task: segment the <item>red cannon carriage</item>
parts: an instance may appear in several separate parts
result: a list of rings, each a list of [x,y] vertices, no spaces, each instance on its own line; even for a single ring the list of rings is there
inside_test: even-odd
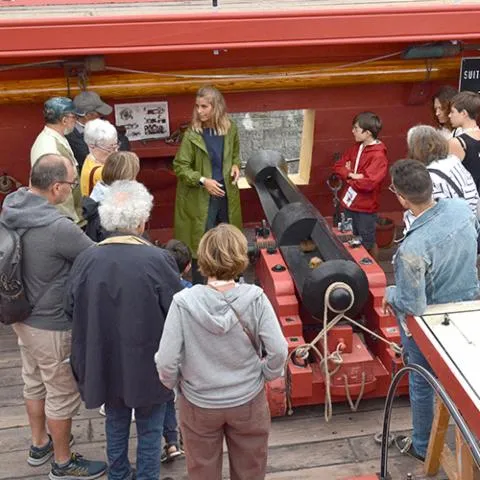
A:
[[[256,189],[267,220],[257,230],[255,241],[256,259],[256,277],[272,303],[289,347],[290,354],[284,379],[268,384],[268,396],[273,417],[283,415],[295,406],[325,404],[326,419],[330,417],[332,403],[347,400],[354,411],[362,398],[385,397],[392,377],[403,363],[397,345],[401,339],[395,319],[382,311],[381,303],[386,285],[385,274],[376,262],[358,242],[352,241],[352,236],[331,228],[326,221],[289,179],[286,173],[286,164],[281,154],[274,151],[259,151],[249,161],[246,168],[247,181]],[[405,384],[400,393],[408,392]]]

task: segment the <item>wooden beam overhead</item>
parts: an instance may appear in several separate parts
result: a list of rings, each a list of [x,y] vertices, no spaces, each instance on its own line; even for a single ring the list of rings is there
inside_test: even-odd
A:
[[[417,60],[380,61],[351,66],[346,68],[337,64],[261,67],[187,71],[176,74],[166,72],[155,74],[134,73],[92,74],[88,80],[88,86],[102,96],[115,99],[183,94],[194,94],[203,84],[212,83],[224,92],[283,90],[296,90],[354,85],[419,82],[441,80],[450,80],[459,74],[460,58],[448,58],[428,62]],[[17,103],[42,102],[52,96],[73,96],[81,91],[72,78],[68,84],[65,76],[47,79],[5,81],[0,83],[0,104]]]

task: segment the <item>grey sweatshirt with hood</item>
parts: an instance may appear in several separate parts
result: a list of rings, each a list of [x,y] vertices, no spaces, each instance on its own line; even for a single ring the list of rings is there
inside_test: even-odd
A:
[[[282,374],[287,354],[287,343],[283,335],[273,308],[262,289],[254,285],[240,284],[224,293],[203,285],[197,285],[189,289],[185,289],[174,296],[166,320],[164,330],[155,359],[162,383],[171,389],[179,382],[182,393],[192,403],[203,408],[223,408],[239,406],[251,400],[263,389],[265,381],[273,380]],[[228,302],[231,304],[251,333],[260,340],[266,353],[266,357],[260,360],[250,340]]]
[[[6,226],[22,234],[22,274],[27,297],[33,308],[32,314],[24,323],[35,328],[49,330],[70,330],[71,326],[64,313],[63,306],[66,281],[73,262],[79,253],[94,244],[75,223],[62,214],[42,196],[33,193],[27,188],[22,188],[7,196],[4,201],[0,218]]]

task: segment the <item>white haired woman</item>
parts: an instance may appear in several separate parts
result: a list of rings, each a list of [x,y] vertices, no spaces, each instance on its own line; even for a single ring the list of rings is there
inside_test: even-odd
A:
[[[168,251],[157,248],[141,237],[153,204],[153,197],[141,183],[126,180],[114,182],[106,192],[99,209],[101,224],[109,233],[109,238],[84,251],[73,265],[67,286],[66,311],[72,322],[72,349],[71,364],[83,399],[87,408],[97,408],[104,403],[107,416],[105,423],[109,469],[108,480],[145,480],[158,479],[160,475],[161,444],[166,403],[173,398],[172,392],[162,385],[157,374],[153,357],[161,338],[166,314],[174,294],[182,288],[176,263]],[[127,456],[132,409],[135,409],[137,437],[136,478]]]
[[[463,198],[469,205],[473,213],[478,217],[479,195],[472,176],[462,163],[459,158],[448,153],[448,143],[443,134],[433,127],[426,125],[418,125],[413,127],[408,131],[407,138],[409,153],[409,158],[422,162],[428,169],[433,185],[432,197],[436,200],[443,198]],[[407,231],[415,218],[411,212],[407,211],[404,216],[404,220]]]
[[[96,119],[86,123],[84,134],[84,140],[88,146],[90,153],[86,158],[81,171],[80,180],[80,185],[82,196],[89,196],[97,182],[101,180],[103,167],[108,156],[112,153],[118,151],[118,140],[117,131],[114,125],[105,120],[100,119]]]

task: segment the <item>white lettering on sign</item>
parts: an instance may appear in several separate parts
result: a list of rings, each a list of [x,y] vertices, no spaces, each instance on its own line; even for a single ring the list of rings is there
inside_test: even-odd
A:
[[[469,80],[480,79],[480,70],[467,70],[463,72],[463,79],[465,80]]]

